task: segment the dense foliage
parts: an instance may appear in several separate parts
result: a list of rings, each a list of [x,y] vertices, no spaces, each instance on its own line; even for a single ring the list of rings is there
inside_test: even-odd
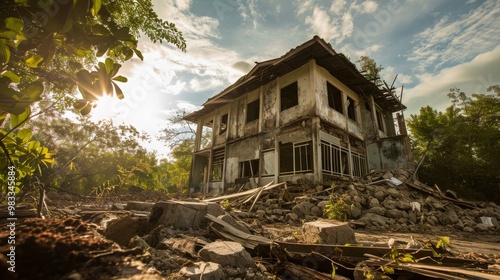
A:
[[[142,60],[143,56],[138,47],[138,38],[143,33],[153,42],[169,42],[184,51],[186,47],[184,39],[174,24],[160,19],[153,9],[151,0],[128,0],[118,1],[84,0],[63,1],[55,0],[40,1],[36,0],[6,0],[0,4],[0,123],[0,170],[7,170],[8,166],[15,166],[18,187],[22,178],[39,174],[42,168],[47,168],[54,163],[53,153],[32,137],[33,133],[30,129],[22,127],[28,120],[52,108],[66,108],[70,104],[83,115],[88,114],[101,96],[110,95],[120,98],[125,97],[117,82],[127,82],[126,77],[117,75],[122,63],[136,56]],[[0,185],[6,186],[6,175],[3,171],[0,175]],[[36,102],[36,113],[31,112]],[[80,92],[80,97],[75,96],[76,91]]]
[[[500,202],[500,158],[499,154],[500,148],[500,87],[496,85],[489,88],[495,94],[474,94],[470,97],[456,88],[451,89],[449,95],[453,104],[443,112],[438,112],[429,106],[421,108],[419,115],[411,115],[408,124],[413,140],[413,151],[417,160],[425,156],[419,171],[420,180],[431,185],[435,184],[442,188],[453,190],[463,197],[490,200]]]

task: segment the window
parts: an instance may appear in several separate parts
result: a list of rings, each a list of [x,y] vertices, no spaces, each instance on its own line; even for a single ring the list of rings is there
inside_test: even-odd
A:
[[[260,107],[260,100],[258,99],[248,104],[247,105],[247,116],[246,123],[259,119]]]
[[[289,108],[291,108],[298,105],[298,87],[297,82],[295,82],[281,89],[280,98],[281,96],[281,111],[283,111]]]
[[[220,127],[219,135],[220,135],[227,131],[228,118],[228,114],[224,114],[221,118]]]
[[[240,178],[253,177],[258,177],[259,173],[259,161],[257,158],[256,160],[252,160],[248,161],[240,162]]]
[[[310,141],[305,143],[292,143],[280,144],[280,173],[284,174],[289,173],[293,174],[303,172],[309,172],[313,170],[312,163],[312,150]]]
[[[338,89],[328,82],[327,83],[327,88],[328,102],[329,106],[337,111],[342,114],[343,114],[342,101],[342,92]]]
[[[212,171],[212,181],[222,181],[222,176],[224,164],[224,161],[225,153],[223,149],[216,151],[213,152]]]
[[[352,98],[348,97],[347,96],[348,105],[347,109],[348,117],[353,120],[356,121],[355,106],[355,102]]]
[[[322,172],[326,174],[344,176],[349,175],[350,164],[348,160],[348,150],[326,141],[322,139],[321,144]],[[366,160],[365,156],[351,151],[351,158],[353,169],[352,173],[354,177],[361,177],[367,174]]]
[[[378,127],[381,131],[385,132],[384,120],[383,115],[379,110],[376,110],[376,114]]]
[[[262,161],[262,175],[264,176],[268,175],[272,175],[276,172],[274,170],[275,164],[275,160],[274,155],[275,157],[275,151],[273,150],[269,150],[271,151],[267,151],[263,152]]]

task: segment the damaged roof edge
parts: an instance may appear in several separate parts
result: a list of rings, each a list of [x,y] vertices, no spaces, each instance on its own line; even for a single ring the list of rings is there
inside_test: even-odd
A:
[[[279,69],[280,65],[288,61],[297,66],[301,66],[311,59],[315,59],[318,65],[328,70],[332,75],[336,77],[353,90],[359,94],[366,96],[366,94],[373,95],[376,101],[382,102],[386,104],[388,109],[394,112],[406,108],[392,92],[385,92],[372,82],[365,78],[359,71],[354,64],[341,53],[335,52],[331,45],[318,36],[314,36],[312,39],[292,49],[281,57],[257,63],[248,73],[240,78],[234,83],[216,95],[210,98],[203,104],[202,108],[184,117],[185,120],[195,122],[202,116],[230,102],[236,98],[258,87],[261,82],[283,75],[292,70],[286,71]],[[341,69],[334,69],[331,64],[332,58],[344,68]],[[348,71],[348,75],[341,75],[337,72],[341,71]],[[259,81],[254,80],[256,77],[260,77]],[[351,80],[357,80],[355,84]]]

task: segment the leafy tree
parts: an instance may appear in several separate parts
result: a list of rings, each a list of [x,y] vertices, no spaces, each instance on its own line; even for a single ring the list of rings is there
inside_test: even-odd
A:
[[[381,65],[377,65],[377,64],[374,59],[371,58],[366,56],[361,56],[359,60],[357,61],[360,65],[361,69],[360,70],[367,79],[376,83],[381,80],[380,79],[380,73],[383,69]]]
[[[438,112],[429,106],[421,108],[419,115],[411,115],[408,124],[413,140],[413,149],[416,159],[426,155],[420,169],[420,179],[426,183],[439,185],[455,191],[465,197],[473,197],[477,199],[490,199],[499,202],[500,178],[498,172],[500,168],[500,159],[497,152],[500,148],[500,91],[498,86],[492,86],[487,91],[494,91],[496,94],[473,94],[469,97],[457,88],[451,88],[449,94],[452,104],[443,112]]]
[[[189,176],[191,165],[194,141],[190,139],[184,139],[180,144],[173,148],[172,153],[174,160],[167,165],[167,169],[169,176],[169,180],[168,184],[169,192],[174,192],[172,191],[181,192],[187,189],[189,181]]]
[[[113,95],[120,99],[125,97],[117,82],[127,82],[126,78],[117,74],[123,62],[129,60],[135,55],[142,60],[143,56],[138,47],[138,38],[143,33],[154,42],[169,42],[185,52],[186,45],[182,33],[177,30],[174,24],[160,19],[153,9],[151,0],[125,0],[121,1],[79,0],[69,1],[7,0],[0,5],[0,123],[4,127],[0,131],[0,147],[3,153],[0,162],[0,170],[7,170],[7,165],[17,166],[18,179],[30,175],[53,163],[52,154],[37,141],[32,139],[28,130],[19,130],[26,121],[50,108],[57,107],[66,108],[69,103],[82,114],[88,114],[102,95]],[[39,104],[40,111],[33,115],[31,105],[35,103]],[[0,183],[5,186],[5,173],[0,174]],[[78,89],[80,98],[72,96]]]

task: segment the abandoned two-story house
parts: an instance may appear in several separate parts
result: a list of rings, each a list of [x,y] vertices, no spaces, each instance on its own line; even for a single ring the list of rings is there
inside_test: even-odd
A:
[[[205,191],[218,192],[235,183],[245,183],[253,187],[271,182],[295,181],[299,179],[305,179],[315,182],[322,182],[333,176],[361,177],[371,170],[385,170],[410,166],[410,157],[408,139],[402,114],[397,113],[398,132],[395,127],[393,114],[406,109],[390,90],[383,89],[365,78],[343,54],[337,53],[322,38],[316,37],[291,50],[281,57],[257,63],[253,69],[230,86],[204,103],[202,108],[186,116],[185,119],[198,125],[190,177],[190,187]],[[202,146],[203,127],[211,129],[210,146]]]

